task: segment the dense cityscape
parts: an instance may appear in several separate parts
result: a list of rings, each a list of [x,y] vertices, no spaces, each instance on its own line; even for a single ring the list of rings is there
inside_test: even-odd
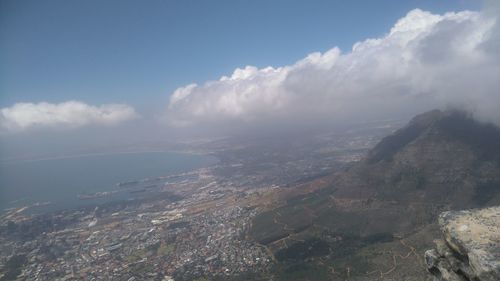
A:
[[[337,139],[322,136],[312,149],[310,145],[295,145],[295,154],[286,153],[270,155],[265,151],[256,152],[254,145],[227,147],[216,154],[222,160],[216,165],[186,173],[161,178],[120,183],[109,192],[131,192],[140,189],[136,200],[111,202],[97,206],[90,206],[40,214],[25,214],[26,207],[7,210],[2,216],[0,269],[4,275],[19,273],[19,278],[27,280],[71,280],[75,279],[94,280],[192,280],[209,276],[235,276],[256,272],[265,273],[274,262],[274,256],[265,246],[246,237],[249,225],[255,215],[266,207],[263,198],[301,178],[309,179],[322,174],[324,170],[310,168],[324,161],[329,163],[328,173],[358,159],[359,155],[379,137],[364,131],[349,138]],[[308,161],[292,161],[309,152],[315,149],[317,158],[310,157]],[[271,177],[275,171],[271,167],[280,165],[281,177]],[[222,144],[210,143],[204,147],[208,150]],[[259,165],[269,168],[259,169]]]

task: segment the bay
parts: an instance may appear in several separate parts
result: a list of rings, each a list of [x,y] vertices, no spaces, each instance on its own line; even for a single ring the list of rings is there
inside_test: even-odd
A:
[[[50,202],[50,204],[30,209],[41,212],[56,210],[106,202],[114,200],[125,199],[133,195],[124,191],[116,195],[86,200],[79,199],[77,195],[116,190],[117,183],[160,177],[185,172],[215,164],[218,160],[212,156],[173,152],[141,152],[139,153],[99,154],[77,156],[73,157],[4,163],[0,163],[0,211],[10,208],[32,205],[36,203]]]

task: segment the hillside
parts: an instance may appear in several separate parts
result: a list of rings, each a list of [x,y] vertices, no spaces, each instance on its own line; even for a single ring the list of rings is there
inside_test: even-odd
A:
[[[343,175],[335,183],[338,190],[334,196],[349,198],[376,198],[382,200],[395,200],[399,202],[421,202],[441,204],[449,204],[453,208],[462,208],[500,204],[498,188],[500,184],[500,130],[492,125],[478,123],[463,112],[453,111],[442,112],[436,110],[417,116],[405,127],[385,138],[370,151],[364,161]]]
[[[322,187],[309,193],[291,196],[275,203],[275,207],[266,210],[255,219],[249,233],[249,237],[263,244],[274,254],[277,264],[273,273],[278,280],[307,280],[313,274],[315,280],[402,280],[407,277],[423,280],[428,277],[422,259],[424,250],[432,247],[432,239],[437,236],[436,217],[442,211],[500,204],[500,130],[491,125],[479,123],[465,113],[457,111],[439,111],[435,110],[415,117],[408,125],[385,138],[370,151],[364,160],[342,173],[325,177],[309,184]]]

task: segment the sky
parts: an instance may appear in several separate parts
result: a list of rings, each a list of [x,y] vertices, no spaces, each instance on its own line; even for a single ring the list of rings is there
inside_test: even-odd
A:
[[[0,89],[1,93],[0,106],[5,107],[17,102],[48,102],[55,103],[70,100],[79,100],[91,104],[97,104],[121,102],[149,106],[148,101],[154,99],[167,103],[168,97],[176,88],[189,83],[216,79],[231,72],[237,67],[249,65],[260,67],[290,64],[312,52],[328,50],[336,45],[347,52],[355,42],[384,34],[396,20],[415,7],[438,13],[475,8],[479,5],[473,1],[430,0],[426,1],[288,1],[283,0],[263,1],[236,0],[224,1],[157,0],[147,1],[101,1],[97,0],[81,1],[44,1],[8,0],[0,2]]]
[[[5,148],[8,142],[30,143],[34,136],[50,135],[51,143],[77,138],[98,140],[95,134],[112,136],[147,135],[162,131],[169,137],[180,128],[202,131],[232,132],[236,129],[254,131],[261,128],[305,126],[358,119],[391,117],[385,113],[416,113],[436,107],[471,105],[478,118],[487,122],[500,122],[495,113],[498,100],[499,46],[496,19],[499,10],[494,1],[453,0],[403,1],[399,0],[363,1],[185,1],[154,0],[150,1],[51,1],[6,0],[0,3],[0,138]]]

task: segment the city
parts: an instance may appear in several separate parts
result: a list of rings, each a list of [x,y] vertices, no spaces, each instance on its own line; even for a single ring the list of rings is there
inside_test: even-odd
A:
[[[345,138],[323,137],[313,147],[307,142],[296,144],[294,154],[277,152],[273,155],[252,146],[226,146],[215,153],[221,161],[213,166],[174,176],[117,184],[115,191],[136,190],[139,182],[150,186],[135,200],[113,202],[98,206],[91,206],[39,215],[24,215],[25,208],[14,209],[2,214],[0,261],[0,269],[6,267],[10,260],[18,260],[22,263],[14,270],[20,270],[19,277],[28,280],[71,280],[75,279],[94,280],[192,280],[209,276],[215,277],[236,276],[252,273],[266,273],[274,262],[273,253],[263,245],[246,237],[249,226],[257,213],[265,210],[272,199],[264,200],[265,196],[271,196],[303,179],[307,180],[322,175],[326,170],[312,168],[324,161],[329,163],[328,173],[359,159],[359,155],[392,126],[380,130],[362,131]],[[319,151],[316,156],[294,161],[310,150]],[[282,177],[272,177],[277,172],[270,167],[280,167]],[[209,150],[221,144],[208,143],[203,150]],[[268,168],[260,170],[259,164]],[[231,156],[237,153],[239,158]],[[156,186],[150,185],[153,180]]]

